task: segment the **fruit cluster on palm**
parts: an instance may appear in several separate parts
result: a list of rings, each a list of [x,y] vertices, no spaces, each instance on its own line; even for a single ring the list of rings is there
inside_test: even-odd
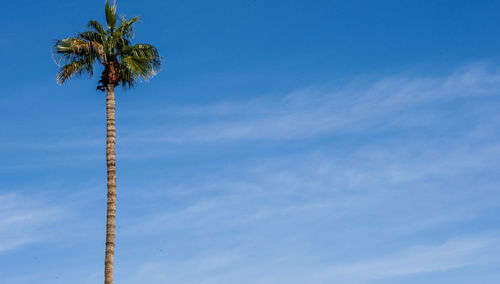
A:
[[[57,40],[54,46],[54,53],[57,65],[61,66],[57,76],[57,83],[62,84],[72,77],[87,74],[93,77],[94,63],[100,63],[104,68],[97,89],[106,92],[107,139],[106,143],[107,179],[107,212],[105,266],[105,284],[113,284],[113,274],[115,231],[116,199],[116,173],[115,150],[116,139],[115,130],[115,87],[121,84],[125,88],[131,88],[137,80],[146,79],[155,76],[161,66],[161,58],[156,48],[148,44],[131,44],[131,40],[134,36],[133,24],[139,21],[138,17],[128,19],[121,17],[117,26],[116,4],[111,4],[106,0],[105,5],[105,11],[107,27],[105,29],[97,20],[90,20],[86,31],[77,34],[73,37]]]

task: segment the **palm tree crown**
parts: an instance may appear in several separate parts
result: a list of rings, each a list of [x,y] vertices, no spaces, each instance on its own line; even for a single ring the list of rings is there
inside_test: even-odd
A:
[[[133,24],[138,21],[139,17],[128,19],[120,16],[120,23],[117,28],[116,4],[110,5],[106,0],[105,9],[107,30],[96,20],[90,20],[86,31],[79,33],[75,36],[57,40],[54,46],[54,52],[56,61],[61,67],[57,75],[57,83],[62,84],[68,79],[78,75],[87,74],[93,77],[93,64],[97,61],[105,67],[97,88],[103,91],[107,85],[116,86],[120,84],[124,87],[132,87],[137,80],[153,77],[159,70],[161,66],[161,58],[156,48],[149,44],[137,44],[131,45],[130,41],[134,36]]]

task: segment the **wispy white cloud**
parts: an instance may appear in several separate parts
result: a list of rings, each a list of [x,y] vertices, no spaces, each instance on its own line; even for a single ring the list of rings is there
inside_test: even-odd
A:
[[[204,177],[193,183],[155,185],[133,196],[179,202],[184,205],[141,217],[124,226],[124,234],[155,234],[181,230],[209,230],[219,226],[234,226],[250,222],[263,222],[284,218],[318,218],[333,225],[340,220],[347,220],[379,206],[404,211],[404,220],[382,210],[377,210],[380,218],[389,222],[386,229],[377,226],[377,230],[408,231],[422,230],[448,223],[473,218],[476,212],[496,205],[488,195],[491,188],[468,188],[470,179],[498,168],[493,157],[500,155],[500,147],[493,145],[462,149],[463,145],[451,147],[445,145],[426,151],[426,144],[417,143],[398,146],[389,150],[384,147],[367,147],[339,155],[316,151],[265,159],[234,167],[213,177]],[[451,207],[468,198],[468,202],[450,212],[448,208],[442,208],[441,203],[446,200]],[[430,193],[434,198],[425,198]]]
[[[47,205],[31,197],[23,195],[11,193],[0,193],[0,252],[10,250],[43,240],[47,238],[48,227],[61,219],[62,216],[61,209],[53,206]]]
[[[345,264],[345,263],[333,265],[324,269],[314,276],[312,283],[330,283],[334,282],[351,283],[366,283],[374,280],[410,276],[421,274],[451,270],[469,266],[478,265],[494,260],[492,253],[500,251],[500,239],[496,236],[483,237],[463,239],[453,239],[440,244],[430,245],[423,245],[411,247],[392,254],[369,260]]]
[[[395,252],[376,257],[366,257],[355,262],[349,261],[344,261],[334,264],[324,260],[314,263],[304,256],[294,255],[293,250],[287,255],[256,258],[256,253],[244,247],[227,251],[208,251],[197,253],[185,259],[175,259],[147,261],[131,271],[124,272],[121,281],[125,283],[133,283],[137,281],[199,283],[256,283],[260,284],[283,283],[309,283],[314,284],[339,283],[357,284],[396,278],[404,278],[454,270],[497,262],[492,252],[500,252],[500,241],[496,235],[483,235],[472,237],[446,240],[438,243],[417,245],[405,247]]]
[[[449,103],[465,97],[498,96],[497,90],[500,85],[500,71],[484,65],[472,65],[460,69],[449,76],[437,77],[416,77],[395,76],[360,85],[354,82],[340,90],[332,91],[319,88],[310,88],[292,93],[284,97],[270,101],[256,100],[250,102],[218,103],[213,105],[193,106],[189,109],[174,110],[170,112],[181,116],[200,117],[198,121],[186,120],[187,124],[180,127],[169,125],[165,127],[158,125],[153,129],[145,131],[136,131],[126,137],[128,141],[167,143],[239,141],[250,140],[284,140],[305,138],[334,133],[346,133],[359,132],[382,127],[403,128],[423,126],[440,122],[441,117],[427,110],[435,104]]]

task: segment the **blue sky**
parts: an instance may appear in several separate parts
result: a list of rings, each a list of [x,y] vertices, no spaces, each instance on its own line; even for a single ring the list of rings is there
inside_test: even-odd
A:
[[[500,152],[500,38],[498,34],[500,1],[140,1],[117,1],[119,14],[144,18],[136,28],[136,41],[155,44],[164,58],[164,69],[152,80],[129,91],[117,90],[117,137],[118,193],[116,283],[240,283],[244,284],[305,283],[499,283]],[[17,284],[97,283],[103,280],[106,178],[105,159],[105,96],[94,89],[98,79],[80,78],[59,87],[54,80],[57,68],[51,57],[52,41],[82,31],[90,18],[104,21],[104,1],[22,1],[1,3],[6,14],[0,19],[3,87],[0,102],[0,283]]]

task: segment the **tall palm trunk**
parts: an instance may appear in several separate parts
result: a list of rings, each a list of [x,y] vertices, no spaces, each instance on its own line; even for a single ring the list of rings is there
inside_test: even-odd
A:
[[[115,84],[107,84],[106,89],[107,92],[106,97],[107,132],[106,147],[107,173],[107,212],[106,235],[105,266],[105,284],[113,284],[113,268],[114,258],[115,236],[115,226],[116,204],[116,172],[115,149],[116,138],[115,123],[115,96],[114,92]]]

